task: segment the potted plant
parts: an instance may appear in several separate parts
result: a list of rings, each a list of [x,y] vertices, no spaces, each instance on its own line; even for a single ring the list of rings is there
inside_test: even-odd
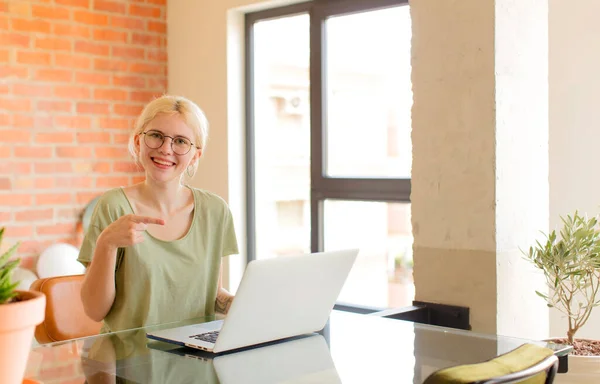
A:
[[[581,359],[573,356],[600,356],[600,342],[596,340],[584,339],[576,339],[576,334],[587,322],[594,308],[600,304],[600,233],[596,216],[589,218],[576,212],[571,216],[561,217],[562,227],[558,236],[555,230],[546,235],[544,242],[537,241],[535,246],[530,247],[525,255],[535,266],[543,272],[549,290],[548,294],[536,291],[537,295],[544,299],[550,308],[555,308],[566,316],[566,331],[563,337],[553,338],[547,341],[558,343],[573,345],[573,350],[569,359],[569,372],[576,371],[581,369],[589,373],[590,370],[585,368],[586,365],[596,371],[600,363],[600,357],[596,357],[591,361],[585,358]]]
[[[20,264],[20,259],[11,260],[12,255],[18,250],[19,242],[11,247],[4,253],[0,255],[0,382],[4,384],[22,384],[30,350],[31,350],[34,331],[36,326],[44,320],[45,312],[45,297],[42,293],[30,291],[17,291],[18,282],[11,282],[12,271]],[[4,234],[4,228],[0,228],[0,247]]]

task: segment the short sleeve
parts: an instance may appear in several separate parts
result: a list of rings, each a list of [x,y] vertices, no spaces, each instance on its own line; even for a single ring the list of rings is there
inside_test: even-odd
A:
[[[223,252],[222,256],[227,256],[239,253],[237,241],[232,215],[228,207],[225,205],[225,213],[223,223]]]
[[[104,229],[120,216],[122,215],[119,198],[121,192],[117,190],[112,190],[103,194],[99,199],[94,208],[89,225],[84,237],[77,260],[87,268],[91,262],[93,257],[96,244],[98,238]]]
[[[95,247],[97,239],[102,231],[98,226],[94,224],[90,224],[82,243],[77,260],[81,263],[87,268],[91,262]]]

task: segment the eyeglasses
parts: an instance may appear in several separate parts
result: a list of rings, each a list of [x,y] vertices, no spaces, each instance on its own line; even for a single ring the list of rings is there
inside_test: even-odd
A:
[[[151,130],[140,133],[144,135],[144,142],[149,148],[154,149],[158,149],[164,144],[165,138],[171,138],[171,148],[176,155],[185,155],[190,151],[192,146],[195,146],[190,140],[184,137],[178,136],[174,137],[165,135],[162,132],[154,130]],[[200,149],[199,146],[195,148]]]

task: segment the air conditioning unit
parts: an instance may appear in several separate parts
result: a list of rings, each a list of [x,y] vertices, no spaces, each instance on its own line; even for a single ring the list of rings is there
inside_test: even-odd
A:
[[[287,114],[294,115],[303,115],[307,109],[307,100],[305,100],[301,97],[296,95],[294,96],[289,96],[285,98],[283,112]]]

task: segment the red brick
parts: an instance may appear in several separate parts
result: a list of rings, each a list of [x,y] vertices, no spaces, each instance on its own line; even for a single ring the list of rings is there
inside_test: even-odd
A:
[[[95,40],[103,41],[107,41],[117,43],[127,43],[128,37],[128,32],[122,32],[109,29],[96,29],[93,34]]]
[[[94,92],[94,99],[99,100],[125,101],[127,100],[128,95],[126,91],[119,89],[96,89]]]
[[[30,43],[30,38],[28,35],[24,35],[15,33],[0,33],[0,46],[4,48],[11,46],[16,47],[29,47]]]
[[[17,212],[15,212],[15,221],[31,221],[44,220],[48,220],[53,218],[53,211],[52,207],[47,209],[36,209],[28,210]]]
[[[0,96],[0,110],[4,109],[9,111],[16,112],[25,112],[31,110],[31,103],[29,99],[13,99],[11,98],[7,99]],[[9,138],[3,138],[4,140]]]
[[[99,173],[110,173],[112,172],[112,168],[111,163],[105,162],[99,162],[95,164],[94,163],[93,170],[94,172]]]
[[[89,87],[75,86],[58,86],[58,85],[54,87],[54,95],[58,97],[68,98],[73,99],[85,99],[90,98],[91,92]]]
[[[165,74],[166,66],[161,64],[155,64],[135,63],[130,64],[130,72],[135,73],[146,74],[163,75]]]
[[[96,180],[96,187],[101,188],[110,188],[122,186],[127,186],[129,183],[129,177],[127,176],[111,177],[108,176],[104,177],[98,177]]]
[[[60,112],[72,112],[73,108],[72,107],[72,103],[69,101],[52,101],[47,100],[43,101],[39,101],[36,106],[37,110],[43,111]]]
[[[155,89],[157,88],[163,91],[166,90],[167,86],[167,82],[166,77],[160,76],[162,77],[152,77],[148,79],[148,88],[151,89]],[[166,74],[166,67],[165,69],[165,76]]]
[[[10,51],[5,49],[0,49],[0,62],[5,63],[9,61],[10,61]]]
[[[55,56],[55,62],[56,66],[69,68],[73,69],[77,68],[78,69],[90,69],[93,61],[89,57],[81,55],[63,54],[58,54],[58,52]]]
[[[94,150],[97,158],[108,159],[115,159],[124,158],[130,155],[126,148],[120,147],[119,148],[112,146],[109,147],[96,147]]]
[[[110,133],[104,132],[91,132],[87,133],[77,133],[77,143],[103,143],[105,144],[110,143],[110,137],[111,137]]]
[[[142,168],[133,162],[116,162],[113,167],[115,173],[116,172],[124,172],[129,173],[142,172],[144,168]]]
[[[139,105],[134,105],[116,104],[113,108],[114,113],[118,115],[137,116],[142,112],[143,106]]]
[[[72,71],[60,69],[40,69],[36,71],[33,79],[39,81],[62,82],[71,82],[73,78]]]
[[[57,184],[64,188],[93,188],[94,184],[94,179],[96,179],[92,177],[80,176],[71,176],[67,177],[57,177]]]
[[[110,52],[109,45],[105,44],[94,43],[85,41],[77,41],[75,44],[75,51],[78,52],[86,53],[94,55],[104,56],[108,56]]]
[[[105,118],[100,118],[98,121],[100,128],[105,129],[121,129],[128,130],[133,129],[134,123],[134,119],[127,119]]]
[[[146,27],[145,26],[144,20],[137,18],[130,17],[112,16],[110,20],[110,25],[115,28],[124,28],[130,30],[140,30],[145,31]]]
[[[82,102],[77,104],[77,108],[76,106],[77,113],[86,114],[109,114],[109,104],[104,103],[90,102]]]
[[[89,8],[89,4],[90,0],[55,0],[53,1],[57,4],[70,6],[77,7]]]
[[[79,204],[87,204],[92,200],[97,197],[100,193],[98,192],[81,192],[76,194],[76,202]]]
[[[104,11],[112,13],[124,13],[126,12],[126,8],[125,4],[113,1],[101,0],[95,0],[94,3],[93,8],[96,10],[100,11]]]
[[[31,205],[33,199],[30,194],[17,194],[11,193],[7,194],[1,193],[0,196],[0,206],[15,206],[13,207],[23,206],[25,207]],[[4,234],[8,238],[8,234]]]
[[[161,6],[166,6],[167,2],[167,0],[147,0],[148,3]]]
[[[72,162],[43,162],[41,163],[35,163],[34,168],[36,173],[51,174],[64,173],[68,173],[72,172]]]
[[[36,204],[44,205],[61,204],[66,204],[72,202],[72,195],[69,193],[43,193],[39,194],[36,194],[35,199]]]
[[[109,85],[110,83],[111,76],[108,74],[92,72],[77,72],[75,79],[76,83],[81,83],[97,85]]]
[[[32,8],[31,9],[33,17],[45,19],[55,19],[66,20],[70,19],[70,14],[69,10],[63,7],[51,6],[40,5],[36,4],[32,4]]]
[[[30,237],[33,233],[33,229],[31,225],[25,226],[6,226],[4,235],[6,239],[7,238]],[[0,195],[0,205],[5,205],[4,199],[5,195]],[[14,195],[12,196],[8,195],[8,199],[12,199]],[[21,204],[12,204],[12,206],[17,206]],[[28,205],[31,203],[23,204],[24,205]]]
[[[28,146],[26,147],[15,147],[14,149],[15,157],[20,158],[48,158],[52,157],[53,153],[53,147],[36,147]]]
[[[126,72],[129,67],[129,62],[125,61],[113,59],[106,59],[98,58],[94,60],[94,69],[102,71],[121,72]]]
[[[143,77],[137,76],[123,76],[113,75],[113,85],[120,87],[144,88],[146,87],[146,81]]]
[[[65,39],[59,38],[41,38],[37,37],[35,41],[35,48],[42,49],[57,51],[71,51],[72,47],[71,41]]]
[[[6,113],[0,113],[0,126],[9,126],[10,124],[11,119],[11,115],[10,115]]]
[[[75,232],[75,223],[65,223],[63,224],[41,225],[37,225],[36,231],[38,235],[63,235],[73,233]],[[65,365],[51,368],[43,367],[41,368],[44,373],[44,377],[51,377],[51,375],[48,371],[51,369],[60,369],[61,374],[62,375],[58,377],[71,377],[74,373],[74,366],[70,365]],[[60,201],[57,201],[58,204],[63,204],[71,202],[72,198],[70,194],[65,194],[67,195],[62,196]],[[44,202],[40,202],[40,204],[49,204]],[[40,200],[45,201],[44,198]]]
[[[91,31],[90,27],[81,25],[71,24],[65,24],[67,25],[59,24],[55,24],[53,27],[53,33],[59,36],[72,37],[84,39],[89,39],[91,36]]]
[[[9,1],[8,4],[8,12],[14,15],[27,16],[27,17],[31,16],[31,8],[29,2]]]
[[[133,101],[138,102],[147,103],[160,96],[164,93],[160,92],[140,91],[131,91],[130,94],[130,100]]]
[[[29,79],[29,72],[28,68],[22,67],[18,67],[0,66],[0,77],[6,81],[6,79],[14,80],[15,79]]]
[[[164,34],[167,32],[167,26],[166,22],[158,21],[148,21],[148,28],[147,26],[148,31]]]
[[[7,222],[12,220],[12,216],[11,212],[0,212],[0,222]],[[0,199],[2,198],[0,195]]]
[[[144,6],[133,4],[131,4],[129,8],[129,14],[133,16],[151,17],[156,18],[161,17],[161,8],[150,6]]]
[[[31,173],[31,164],[28,162],[23,163],[21,162],[0,162],[0,173],[5,174],[27,174]]]
[[[131,184],[137,184],[142,182],[146,179],[145,175],[141,175],[137,176],[132,176],[131,179]]]
[[[166,45],[165,37],[160,35],[152,34],[132,33],[132,43],[140,45],[150,46],[157,47],[162,47]]]
[[[51,133],[37,133],[34,141],[37,143],[51,143],[55,144],[62,143],[60,144],[69,143],[73,143],[74,139],[74,134],[67,132],[53,132]]]
[[[91,123],[92,121],[90,117],[82,116],[56,116],[54,119],[56,127],[64,128],[81,129],[87,129],[91,128]]]
[[[0,177],[0,190],[10,190],[12,187],[11,179],[7,177]]]
[[[12,123],[13,128],[27,128],[32,129],[35,125],[35,121],[34,117],[27,115],[13,114],[12,117]]]
[[[44,20],[36,19],[24,19],[12,18],[11,23],[13,30],[18,32],[37,33],[50,33],[50,23]]]
[[[29,64],[46,66],[50,65],[51,57],[50,53],[42,52],[18,51],[17,54],[17,63],[24,64]]]
[[[145,52],[143,48],[135,48],[127,46],[112,46],[112,56],[121,58],[130,59],[144,59],[145,56]]]
[[[90,158],[92,154],[92,148],[85,146],[76,146],[74,147],[57,147],[56,150],[57,157],[62,158]]]
[[[24,84],[13,84],[13,94],[20,96],[52,96],[52,87],[48,85],[29,83]]]
[[[130,134],[122,134],[114,133],[113,136],[113,143],[116,144],[128,144],[129,140]]]
[[[35,180],[34,181],[34,187],[37,189],[49,189],[54,187],[55,185],[56,177],[42,177],[36,176]]]
[[[74,11],[73,17],[75,21],[85,24],[101,26],[105,26],[108,25],[108,16],[103,14],[81,10]]]

